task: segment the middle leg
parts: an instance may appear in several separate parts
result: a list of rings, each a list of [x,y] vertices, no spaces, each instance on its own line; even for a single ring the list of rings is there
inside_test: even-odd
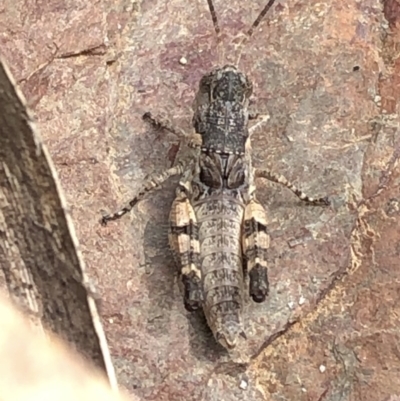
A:
[[[110,221],[119,219],[120,218],[131,211],[136,204],[140,201],[147,195],[156,189],[161,185],[168,179],[173,176],[177,175],[181,175],[184,171],[185,165],[179,162],[177,165],[171,168],[160,173],[153,174],[147,177],[144,181],[143,185],[140,189],[138,193],[129,201],[130,202],[118,211],[114,213],[103,216],[100,223],[104,226]]]
[[[329,206],[330,204],[328,197],[314,198],[310,197],[299,189],[293,184],[287,180],[284,176],[275,174],[268,169],[255,169],[255,178],[264,178],[268,180],[282,185],[289,189],[301,200],[311,205],[318,206]]]

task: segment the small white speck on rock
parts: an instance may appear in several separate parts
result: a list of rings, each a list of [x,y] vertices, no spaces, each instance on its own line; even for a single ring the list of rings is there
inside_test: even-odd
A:
[[[324,365],[320,365],[319,367],[319,371],[322,373],[324,373],[326,371],[326,367]]]
[[[242,390],[246,390],[248,386],[248,382],[247,381],[242,379],[239,386]]]
[[[185,57],[181,57],[179,61],[180,64],[182,65],[186,65],[188,61],[187,60]]]
[[[389,29],[389,25],[387,21],[385,21],[381,23],[381,27],[384,29]]]
[[[289,308],[290,309],[294,309],[294,304],[295,306],[294,302],[290,301],[287,305]]]
[[[299,299],[298,303],[299,305],[303,305],[305,302],[306,300],[302,295]]]

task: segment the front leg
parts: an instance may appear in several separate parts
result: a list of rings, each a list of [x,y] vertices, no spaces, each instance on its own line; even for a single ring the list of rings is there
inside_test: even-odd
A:
[[[267,219],[266,212],[262,205],[253,197],[246,206],[244,213],[244,217],[242,235],[242,244],[243,252],[247,265],[247,269],[250,279],[250,295],[255,303],[263,302],[268,294],[269,288],[267,262],[267,252],[270,242],[270,238],[267,232]]]
[[[157,117],[153,116],[150,112],[147,112],[142,115],[143,120],[149,123],[158,129],[164,129],[174,134],[179,138],[181,139],[186,137],[187,136],[185,132],[179,128],[171,124],[169,120],[163,117]]]
[[[184,190],[180,186],[177,191],[177,195],[171,207],[170,218],[169,243],[180,272],[182,282],[184,289],[184,300],[185,308],[189,311],[194,311],[200,308],[203,300],[202,281],[199,256],[200,254],[199,235],[197,222],[194,210]]]
[[[169,120],[165,118],[161,117],[157,117],[153,116],[150,112],[146,112],[143,116],[143,120],[149,123],[158,129],[164,129],[176,135],[179,139],[184,140],[189,148],[196,149],[200,149],[202,142],[202,138],[200,134],[193,133],[187,134],[181,129],[171,124]]]
[[[177,165],[161,173],[151,175],[147,178],[145,180],[143,185],[136,196],[131,199],[128,204],[115,213],[103,216],[101,220],[102,225],[107,225],[108,221],[115,220],[120,218],[124,215],[130,212],[134,206],[148,194],[155,190],[161,185],[168,179],[173,176],[182,174],[184,170],[185,166],[179,162]]]

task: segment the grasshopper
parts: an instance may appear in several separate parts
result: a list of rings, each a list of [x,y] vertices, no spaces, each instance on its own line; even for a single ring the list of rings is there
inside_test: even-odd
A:
[[[169,242],[179,271],[185,307],[189,312],[202,308],[215,338],[225,349],[232,350],[237,346],[240,337],[246,338],[243,319],[243,309],[247,274],[249,281],[249,294],[256,304],[265,301],[269,291],[267,256],[270,240],[267,230],[268,217],[264,208],[256,197],[255,178],[262,178],[284,185],[303,201],[316,206],[329,205],[327,197],[315,199],[308,196],[283,177],[265,169],[252,168],[249,121],[253,117],[249,111],[249,100],[252,93],[252,81],[234,65],[226,65],[214,69],[202,77],[193,104],[193,120],[194,134],[185,134],[162,119],[155,118],[148,112],[142,117],[154,125],[168,130],[184,138],[190,147],[189,157],[178,161],[175,166],[159,174],[150,175],[145,181],[141,189],[125,207],[113,214],[103,216],[101,221],[104,226],[108,221],[118,219],[130,211],[137,203],[171,177],[177,175],[181,176],[171,208],[169,220]],[[269,0],[245,35],[245,40],[249,39],[275,1]],[[216,35],[220,34],[217,16],[212,0],[207,0]]]

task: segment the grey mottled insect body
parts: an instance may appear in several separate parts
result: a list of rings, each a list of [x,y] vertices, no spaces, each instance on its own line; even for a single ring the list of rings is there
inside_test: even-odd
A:
[[[239,336],[245,337],[242,314],[244,298],[243,260],[241,238],[242,225],[245,207],[249,199],[249,191],[252,181],[250,157],[246,157],[246,144],[248,140],[248,102],[253,88],[247,77],[232,66],[226,66],[213,71],[202,78],[194,105],[193,125],[202,138],[201,150],[190,180],[190,190],[187,195],[193,207],[198,225],[199,255],[199,272],[203,294],[203,308],[209,325],[218,341],[227,348],[234,348]],[[182,182],[182,188],[189,187],[188,183]]]
[[[196,133],[187,135],[176,129],[167,122],[153,117],[148,112],[144,116],[145,120],[185,138],[191,151],[189,159],[181,160],[173,167],[160,174],[151,175],[145,182],[138,194],[120,211],[102,218],[103,224],[121,217],[128,212],[147,194],[162,184],[165,180],[174,175],[182,175],[171,207],[170,218],[169,243],[180,273],[185,306],[188,312],[203,308],[208,323],[217,341],[227,349],[234,349],[241,337],[246,338],[243,319],[243,308],[245,297],[245,273],[249,278],[249,293],[254,302],[263,302],[268,294],[267,255],[270,240],[267,230],[268,219],[266,212],[255,196],[255,178],[264,178],[284,185],[291,190],[302,200],[315,205],[328,205],[327,198],[311,199],[282,176],[278,176],[266,169],[260,170],[252,168],[249,128],[249,99],[252,93],[252,84],[249,78],[231,64],[213,70],[202,78],[193,105],[193,125]],[[248,39],[274,1],[270,0],[247,33]],[[212,1],[208,1],[215,29],[219,33],[218,23]]]

